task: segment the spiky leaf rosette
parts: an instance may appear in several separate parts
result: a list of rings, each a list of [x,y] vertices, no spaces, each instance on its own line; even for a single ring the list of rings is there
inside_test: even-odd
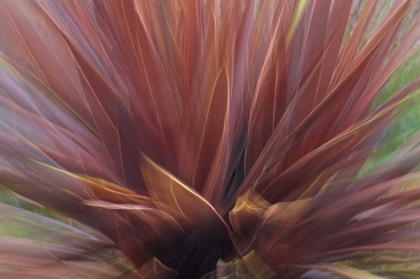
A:
[[[0,184],[13,192],[18,198],[56,212],[51,218],[11,205],[1,204],[1,218],[30,232],[32,237],[0,237],[0,273],[2,278],[198,278],[204,275],[208,278],[324,278],[333,274],[346,278],[377,278],[381,276],[417,278],[420,247],[418,222],[420,217],[417,165],[420,159],[419,136],[415,136],[380,165],[365,175],[359,175],[386,126],[414,97],[420,78],[415,78],[373,111],[372,104],[388,80],[416,51],[420,28],[409,0],[386,1],[280,0],[253,1],[184,0],[162,1],[122,0],[0,0]]]

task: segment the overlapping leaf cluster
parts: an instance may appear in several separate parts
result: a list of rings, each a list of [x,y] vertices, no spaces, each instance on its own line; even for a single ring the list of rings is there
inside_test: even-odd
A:
[[[365,175],[360,172],[388,124],[416,95],[420,77],[415,78],[375,110],[371,109],[376,97],[393,74],[417,51],[420,34],[420,22],[406,19],[413,14],[413,0],[388,1],[386,14],[375,16],[384,4],[380,1],[288,0],[245,1],[191,0],[158,1],[126,0],[4,0],[0,4],[0,184],[14,192],[18,201],[44,207],[63,217],[59,220],[24,210],[15,205],[0,204],[0,220],[29,231],[32,237],[0,237],[0,278],[200,278],[325,278],[335,275],[347,278],[417,278],[420,247],[419,173],[415,169],[420,160],[419,135],[415,135],[382,164]]]

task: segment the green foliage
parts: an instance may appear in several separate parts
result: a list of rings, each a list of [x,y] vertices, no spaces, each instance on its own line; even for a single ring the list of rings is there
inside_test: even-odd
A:
[[[420,130],[420,94],[412,98],[410,102],[405,103],[401,109],[400,113],[394,119],[385,130],[380,141],[361,171],[359,177],[363,176],[388,159],[391,154],[405,143],[415,134]],[[402,65],[389,80],[380,92],[374,102],[371,108],[371,113],[376,110],[387,101],[396,94],[414,79],[420,75],[420,51],[410,57],[407,62]]]

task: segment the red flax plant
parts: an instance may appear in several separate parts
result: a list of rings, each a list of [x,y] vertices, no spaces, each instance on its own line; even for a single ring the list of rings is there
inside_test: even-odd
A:
[[[415,52],[420,29],[418,22],[406,23],[413,1],[399,0],[391,2],[389,10],[376,24],[371,23],[384,1],[288,0],[241,1],[195,0],[1,0],[0,8],[0,184],[15,194],[18,201],[51,210],[61,217],[46,216],[11,204],[0,203],[1,222],[29,232],[27,236],[8,235],[0,237],[0,278],[233,278],[384,278],[420,278],[419,176],[415,170],[420,158],[420,136],[414,136],[382,164],[364,176],[358,175],[385,128],[406,103],[413,100],[420,78],[416,78],[373,112],[371,105],[390,77]]]

